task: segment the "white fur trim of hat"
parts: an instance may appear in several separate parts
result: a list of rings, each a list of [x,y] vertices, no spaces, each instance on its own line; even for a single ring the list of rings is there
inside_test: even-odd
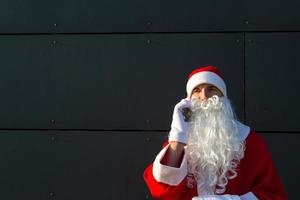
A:
[[[225,82],[222,75],[221,74],[217,68],[213,66],[208,66],[200,68],[193,70],[189,76],[186,87],[187,96],[189,99],[191,95],[194,88],[199,85],[202,84],[209,84],[213,85],[219,89],[223,94],[226,98],[227,96],[227,91]]]

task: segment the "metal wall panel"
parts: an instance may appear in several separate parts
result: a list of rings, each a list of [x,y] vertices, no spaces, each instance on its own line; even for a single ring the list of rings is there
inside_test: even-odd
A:
[[[0,159],[1,163],[0,168],[0,189],[1,199],[14,200],[20,200],[18,199],[27,200],[31,199],[40,200],[51,200],[54,180],[53,173],[53,168],[55,165],[55,156],[54,158],[51,135],[46,132],[32,131],[0,131]]]
[[[160,132],[83,132],[75,131],[65,132],[51,131],[0,131],[0,137],[1,145],[0,158],[1,162],[0,169],[0,188],[1,198],[6,200],[27,199],[35,199],[78,200],[87,199],[91,200],[106,199],[144,199],[149,198],[148,191],[142,177],[145,167],[153,161],[156,153],[161,147],[166,135]]]
[[[283,184],[288,195],[288,199],[294,200],[295,199],[299,199],[300,197],[298,190],[297,180],[299,179],[298,171],[300,167],[300,161],[296,158],[299,157],[300,136],[299,132],[295,133],[289,133],[285,132],[279,133],[275,133],[269,132],[271,133],[260,133],[266,140],[268,144],[272,157],[274,163],[278,174]]]
[[[105,199],[151,199],[147,188],[143,180],[142,175],[145,168],[153,161],[160,150],[162,144],[167,138],[167,132],[126,132],[122,131],[118,132],[106,131],[101,132],[81,131],[1,131],[0,136],[1,146],[0,157],[1,163],[0,167],[1,185],[0,190],[1,198],[8,200],[23,199],[40,199],[73,200],[90,199],[88,200]],[[295,172],[300,166],[300,162],[295,159],[297,156],[297,146],[299,146],[299,135],[286,133],[280,134],[267,133],[269,134],[262,134],[266,139],[276,167],[289,195],[290,199],[297,199],[300,197],[297,191],[294,181],[295,176],[290,173]]]
[[[247,0],[242,2],[245,10],[245,16],[244,23],[247,25],[243,31],[251,30],[258,31],[291,31],[300,30],[300,14],[299,12],[300,2],[296,0],[286,0],[288,1],[281,0],[267,1],[253,0],[251,1]]]
[[[300,87],[298,75],[300,71],[299,67],[300,63],[299,53],[300,49],[300,33],[252,33],[246,35],[246,96],[245,100],[246,110],[246,120],[257,129],[263,131],[294,131],[299,132],[298,120],[300,117],[300,109],[297,105],[297,101],[300,97],[299,91]]]
[[[3,95],[0,107],[0,127],[18,129],[73,129],[166,130],[170,128],[172,111],[176,103],[186,96],[185,87],[188,73],[194,68],[209,64],[218,66],[225,76],[228,87],[228,95],[231,99],[238,116],[243,120],[244,99],[243,34],[148,34],[146,35],[83,35],[31,36],[0,36],[0,51],[2,66],[0,70],[0,84]]]
[[[134,0],[127,1],[115,0],[91,0],[81,1],[57,0],[42,2],[35,0],[24,1],[10,0],[3,0],[0,5],[0,32],[5,33],[53,33],[62,32],[66,33],[74,32],[78,33],[89,32],[155,32],[160,31],[164,32],[171,31],[179,31],[183,32],[188,31],[230,29],[238,27],[244,24],[241,18],[244,10],[236,8],[242,7],[242,2],[238,1],[234,1],[235,7],[229,6],[228,2],[204,1],[199,1],[193,0],[188,3],[179,1],[164,1],[154,0],[150,2]],[[214,12],[211,12],[213,8]]]
[[[22,1],[14,0],[2,0],[0,4],[0,33],[70,33],[131,32],[169,32],[220,31],[277,30],[299,30],[300,15],[298,11],[299,6],[299,2],[295,0],[256,1],[242,1],[238,0],[230,1],[201,1],[193,0],[188,2],[167,0],[163,1],[155,0],[149,1],[144,1],[132,0],[128,1],[114,0],[88,0],[84,1],[76,0],[72,1],[68,0],[39,1],[35,0]]]

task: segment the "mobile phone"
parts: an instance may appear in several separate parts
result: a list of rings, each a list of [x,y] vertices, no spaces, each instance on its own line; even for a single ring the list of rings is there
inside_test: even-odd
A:
[[[184,116],[184,120],[187,122],[191,121],[192,112],[190,108],[186,107],[182,109],[182,112]]]

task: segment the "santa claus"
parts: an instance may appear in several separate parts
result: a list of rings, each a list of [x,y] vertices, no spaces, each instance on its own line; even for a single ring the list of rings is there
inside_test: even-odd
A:
[[[148,166],[144,172],[144,178],[151,193],[154,198],[165,200],[278,200],[285,200],[287,197],[281,182],[277,174],[266,143],[262,137],[248,126],[240,122],[235,114],[230,101],[228,98],[224,78],[218,69],[212,65],[193,70],[189,76],[186,88],[187,92],[187,98],[183,99],[175,106],[168,141],[163,145],[163,149],[158,154],[153,163]]]

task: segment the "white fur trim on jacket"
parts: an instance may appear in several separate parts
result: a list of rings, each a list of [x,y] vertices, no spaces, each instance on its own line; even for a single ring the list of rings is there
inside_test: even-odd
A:
[[[226,194],[224,195],[201,195],[197,197],[193,197],[192,200],[241,200],[241,198],[237,195],[232,195]]]
[[[226,194],[222,195],[201,195],[197,197],[192,198],[192,200],[258,200],[252,192],[249,192],[241,196],[235,195]]]
[[[178,185],[185,177],[187,174],[187,164],[186,155],[185,153],[179,168],[169,166],[161,164],[161,161],[164,156],[166,152],[169,147],[169,144],[163,148],[157,156],[154,162],[153,167],[153,175],[155,179],[159,182],[160,182],[174,186]]]
[[[241,136],[241,139],[244,140],[246,139],[250,132],[250,127],[238,121],[237,120],[238,128],[239,132]]]
[[[254,192],[249,192],[239,197],[243,200],[258,200],[258,198],[252,193]]]

